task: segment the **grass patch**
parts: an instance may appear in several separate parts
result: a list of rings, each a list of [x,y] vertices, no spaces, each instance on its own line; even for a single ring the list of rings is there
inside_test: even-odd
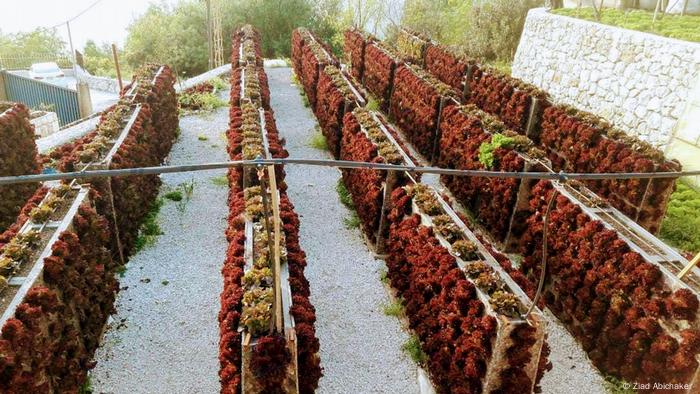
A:
[[[683,182],[677,182],[677,186],[676,190],[672,195],[667,209],[666,216],[663,221],[660,232],[660,237],[671,245],[683,250],[694,254],[700,252],[700,214],[700,193]]]
[[[160,283],[163,285],[164,285],[164,286],[169,284],[169,281],[168,280],[164,280]]]
[[[158,198],[151,206],[149,211],[140,227],[139,234],[135,242],[135,250],[138,252],[154,244],[158,236],[164,234],[159,225],[157,218],[161,208],[164,204],[164,200],[162,198]]]
[[[199,136],[197,137],[199,141],[207,141],[208,139],[208,137],[204,135],[200,134],[201,135],[197,135]]]
[[[221,176],[217,177],[211,178],[211,181],[214,185],[219,186],[228,186],[229,184],[228,178],[225,176]]]
[[[487,62],[488,65],[503,73],[507,75],[511,75],[512,71],[512,62],[510,61],[498,60],[493,60]]]
[[[422,350],[420,341],[417,335],[413,334],[402,346],[402,350],[407,353],[416,364],[420,365],[424,365],[427,361],[427,356]]]
[[[327,144],[325,136],[318,130],[315,130],[311,137],[308,145],[316,149],[323,150],[327,150]]]
[[[177,190],[166,193],[164,196],[166,199],[177,202],[182,201],[183,197],[182,192],[178,190]]]
[[[640,31],[671,38],[694,42],[700,42],[700,16],[688,15],[666,15],[657,17],[656,24],[653,23],[653,12],[644,10],[619,10],[611,8],[606,8],[601,11],[601,18],[600,23],[632,30]],[[551,11],[556,14],[568,16],[591,21],[596,21],[594,10],[590,8],[564,8]]]
[[[181,114],[189,111],[202,112],[209,112],[215,109],[227,106],[228,103],[212,93],[194,93],[190,94],[184,93],[178,96],[178,102],[179,100]]]
[[[124,277],[127,270],[127,266],[125,265],[115,268],[117,269],[115,271],[118,275],[119,273],[120,278],[122,278]]]
[[[365,107],[368,110],[374,111],[378,111],[380,110],[380,106],[379,101],[372,97],[373,98],[370,98]]]
[[[386,269],[381,269],[380,272],[380,281],[385,284],[387,284],[389,283],[388,272]]]
[[[343,219],[344,226],[348,229],[356,229],[360,227],[361,222],[359,217],[355,211],[353,211],[350,216]]]
[[[611,394],[634,394],[637,392],[632,389],[630,384],[622,380],[616,378],[612,376],[608,375],[609,376],[605,376],[604,386],[607,392]]]
[[[338,181],[336,186],[336,190],[339,196],[341,203],[349,209],[353,210],[355,209],[351,194],[346,187],[343,181],[342,176]]]
[[[78,391],[78,394],[91,394],[93,393],[93,389],[90,376],[88,374],[85,381],[81,386]]]
[[[382,306],[383,313],[388,316],[399,317],[404,316],[404,308],[403,303],[401,298],[388,304]]]
[[[308,108],[312,107],[311,106],[310,102],[307,96],[303,93],[302,94],[302,102],[304,106],[304,107]]]

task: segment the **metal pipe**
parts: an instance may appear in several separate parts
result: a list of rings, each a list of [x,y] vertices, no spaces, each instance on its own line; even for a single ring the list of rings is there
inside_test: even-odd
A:
[[[85,171],[79,172],[27,175],[0,177],[0,185],[65,180],[122,176],[130,176],[189,172],[240,167],[275,165],[300,165],[329,167],[349,169],[369,169],[415,173],[424,173],[444,175],[501,178],[560,180],[558,181],[577,180],[632,179],[666,179],[700,175],[700,170],[676,172],[630,173],[608,173],[592,174],[588,173],[518,172],[506,172],[479,170],[466,170],[450,169],[428,166],[411,166],[336,160],[312,159],[274,159],[261,159],[218,162],[184,165]]]

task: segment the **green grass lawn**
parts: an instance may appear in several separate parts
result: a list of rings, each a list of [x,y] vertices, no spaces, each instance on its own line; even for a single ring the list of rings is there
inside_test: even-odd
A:
[[[682,182],[678,182],[676,191],[673,193],[667,209],[667,213],[662,225],[660,232],[660,238],[672,245],[684,251],[690,252],[694,254],[700,252],[700,193]]]
[[[631,10],[625,11],[607,8],[602,10],[601,15],[601,23],[628,29],[640,31],[677,39],[694,42],[700,42],[700,16],[684,15],[686,16],[672,15],[659,16],[655,24],[652,23],[653,17],[653,12],[641,10]],[[594,12],[592,8],[565,8],[552,11],[553,13],[592,21],[595,21]]]

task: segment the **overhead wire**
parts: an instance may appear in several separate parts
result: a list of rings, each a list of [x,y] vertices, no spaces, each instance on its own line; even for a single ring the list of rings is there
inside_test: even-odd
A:
[[[570,180],[606,180],[615,179],[619,180],[638,179],[672,179],[688,176],[700,176],[700,170],[675,172],[627,173],[581,173],[553,172],[506,172],[483,170],[468,170],[452,169],[429,166],[412,166],[325,159],[295,159],[291,158],[279,159],[275,158],[269,159],[258,158],[254,160],[245,160],[191,164],[187,165],[163,166],[72,172],[35,174],[0,177],[0,185],[93,178],[191,172],[239,167],[249,167],[275,165],[299,165],[329,167],[348,169],[368,169],[457,176],[551,180],[555,180],[564,182]]]

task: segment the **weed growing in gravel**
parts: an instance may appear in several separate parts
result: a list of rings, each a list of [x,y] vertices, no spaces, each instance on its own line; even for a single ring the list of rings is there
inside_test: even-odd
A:
[[[390,303],[383,305],[382,308],[385,315],[389,316],[400,317],[404,315],[404,309],[402,297]]]
[[[210,112],[218,108],[224,107],[228,105],[228,103],[212,93],[184,93],[179,95],[180,111],[180,115],[196,112]],[[192,108],[195,110],[185,109],[187,108]]]
[[[136,252],[138,252],[149,246],[153,245],[158,236],[164,234],[161,229],[158,223],[157,218],[161,208],[163,206],[164,202],[162,198],[158,198],[152,205],[140,228],[139,235],[136,240],[135,247]]]
[[[351,194],[347,189],[344,183],[342,178],[339,178],[336,186],[336,190],[339,196],[341,203],[349,209],[353,210],[355,209]]]
[[[122,279],[124,277],[127,270],[127,267],[128,266],[124,265],[116,268],[116,271]],[[137,241],[138,243],[138,240]]]
[[[228,178],[225,176],[221,176],[217,177],[211,178],[211,181],[214,185],[219,186],[227,186],[229,185]]]
[[[417,335],[413,334],[402,346],[402,350],[407,353],[416,364],[420,365],[424,365],[427,360],[427,356],[422,350],[420,341]]]
[[[169,281],[168,280],[164,280],[160,283],[162,283],[162,285],[168,285],[169,283]]]
[[[310,108],[311,105],[308,98],[302,90],[301,92],[302,100],[304,107],[309,108]]]
[[[208,137],[204,135],[200,134],[201,135],[197,135],[199,136],[197,137],[199,141],[207,141],[208,139]]]
[[[176,191],[172,191],[165,194],[164,197],[165,198],[172,201],[178,202],[182,200],[183,199],[182,192],[178,191],[180,190],[174,190]]]
[[[177,187],[183,190],[184,198],[179,201],[177,205],[177,208],[180,213],[184,212],[186,205],[191,199],[194,191],[195,183],[194,178],[190,182],[186,182],[182,183]]]
[[[385,284],[388,284],[389,282],[388,273],[386,269],[381,269],[380,272],[380,281]]]
[[[295,86],[299,86],[299,82],[297,77],[295,73],[292,73],[291,77],[290,78],[291,84]]]
[[[630,389],[631,385],[622,380],[616,378],[612,376],[608,375],[609,376],[605,376],[604,386],[607,392],[611,394],[634,394],[636,390]]]
[[[343,219],[344,224],[347,229],[356,229],[360,227],[360,222],[361,224],[359,217],[356,212],[352,211],[351,216]]]
[[[78,394],[92,394],[93,390],[90,377],[89,374],[86,378],[85,382],[83,384],[79,389]]]
[[[327,150],[327,144],[325,136],[317,129],[316,129],[312,135],[309,142],[309,146],[316,149],[323,150]]]

